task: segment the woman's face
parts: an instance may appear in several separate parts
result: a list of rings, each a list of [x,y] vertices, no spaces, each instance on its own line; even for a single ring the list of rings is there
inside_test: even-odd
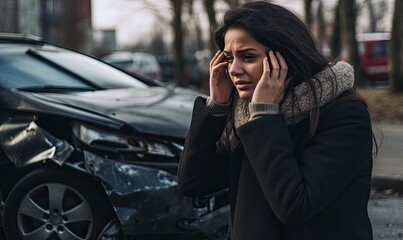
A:
[[[231,28],[225,33],[224,40],[224,50],[225,58],[228,63],[228,73],[241,98],[251,98],[258,82],[262,76],[263,70],[263,61],[269,49],[265,46],[258,42],[247,32],[239,28]]]

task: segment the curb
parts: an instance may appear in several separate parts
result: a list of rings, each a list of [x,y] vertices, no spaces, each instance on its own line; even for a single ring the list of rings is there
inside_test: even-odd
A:
[[[377,190],[383,190],[392,189],[396,192],[403,192],[403,179],[399,178],[388,177],[374,176],[372,178],[371,186]]]

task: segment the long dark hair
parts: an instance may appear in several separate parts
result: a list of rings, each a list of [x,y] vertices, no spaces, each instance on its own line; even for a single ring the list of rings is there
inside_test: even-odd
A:
[[[314,96],[311,103],[312,107],[309,113],[310,124],[309,135],[313,135],[316,129],[319,117],[319,110],[320,106],[318,93],[313,84],[314,75],[330,65],[325,57],[319,52],[314,39],[311,33],[307,28],[303,21],[290,11],[281,6],[266,2],[260,1],[245,4],[231,9],[226,12],[224,16],[222,25],[217,28],[214,34],[215,42],[217,46],[220,50],[224,50],[225,45],[224,38],[227,31],[233,28],[238,28],[246,31],[257,41],[262,44],[275,51],[279,51],[287,62],[288,68],[288,73],[287,78],[292,78],[285,95],[290,95],[294,101],[296,97],[294,90],[295,86],[303,82],[307,83]],[[224,133],[222,140],[222,144],[227,147],[239,144],[233,130],[234,126],[232,114],[228,119],[227,129]],[[292,107],[298,111],[298,105]],[[333,87],[337,90],[337,85]],[[332,84],[336,84],[335,80]]]

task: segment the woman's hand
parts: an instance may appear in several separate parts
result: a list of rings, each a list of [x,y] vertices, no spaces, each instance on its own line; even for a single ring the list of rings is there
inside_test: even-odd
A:
[[[257,85],[254,91],[251,102],[268,103],[272,103],[277,104],[281,103],[284,98],[285,91],[288,84],[290,80],[286,80],[288,69],[287,65],[285,60],[279,52],[273,53],[273,51],[269,51],[269,59],[266,57],[263,61],[263,72],[262,76]],[[269,61],[270,60],[272,67],[270,70]]]
[[[209,82],[210,86],[210,98],[215,102],[220,104],[224,104],[228,103],[230,99],[233,86],[232,82],[227,74],[225,70],[229,62],[224,61],[225,56],[222,51],[218,51],[215,55],[210,62],[210,78]]]

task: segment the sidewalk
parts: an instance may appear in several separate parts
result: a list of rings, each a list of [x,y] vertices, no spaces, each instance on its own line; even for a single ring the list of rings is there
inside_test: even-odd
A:
[[[378,154],[374,159],[373,171],[372,176],[372,186],[377,189],[393,189],[394,191],[403,192],[403,125],[385,124],[375,124],[373,129],[377,140],[380,147]],[[380,140],[383,133],[383,141]],[[382,133],[381,135],[380,130]]]

